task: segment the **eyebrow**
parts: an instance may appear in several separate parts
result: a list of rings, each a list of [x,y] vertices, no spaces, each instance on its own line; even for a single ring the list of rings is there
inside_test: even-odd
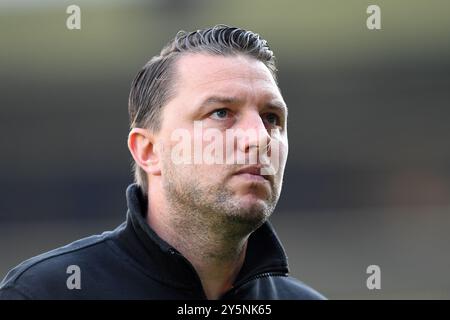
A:
[[[243,102],[244,101],[235,97],[219,96],[211,96],[204,100],[200,105],[198,109],[200,111],[212,105],[220,104],[225,105],[231,105],[242,104]],[[283,101],[277,100],[276,100],[265,103],[265,107],[271,109],[275,109],[285,113],[286,117],[288,113],[288,109],[286,105]]]

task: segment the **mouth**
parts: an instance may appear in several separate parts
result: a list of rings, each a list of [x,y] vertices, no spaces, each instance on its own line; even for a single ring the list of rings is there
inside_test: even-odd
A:
[[[271,180],[270,176],[263,175],[261,174],[261,170],[262,166],[254,165],[255,166],[251,166],[245,167],[237,171],[234,175],[236,175],[240,177],[250,181],[261,182],[271,182]]]

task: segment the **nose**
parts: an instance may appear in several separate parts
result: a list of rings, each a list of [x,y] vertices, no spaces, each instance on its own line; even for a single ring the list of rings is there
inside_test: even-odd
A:
[[[270,156],[270,148],[271,136],[266,127],[263,120],[260,115],[257,111],[250,111],[241,118],[239,129],[241,129],[245,134],[239,139],[238,143],[238,147],[240,151],[246,154],[259,151],[260,155],[265,155],[264,150],[267,150],[267,156]]]

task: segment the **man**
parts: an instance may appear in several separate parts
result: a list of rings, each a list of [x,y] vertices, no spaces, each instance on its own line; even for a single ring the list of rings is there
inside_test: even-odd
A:
[[[146,64],[133,81],[129,101],[131,128],[127,144],[134,160],[135,183],[127,189],[128,214],[126,222],[113,231],[83,239],[26,261],[8,273],[1,284],[0,297],[8,299],[266,299],[323,299],[320,294],[288,275],[287,258],[281,244],[268,220],[279,198],[288,149],[287,138],[287,108],[276,82],[274,56],[266,42],[253,32],[221,25],[189,33],[181,32],[155,57]]]

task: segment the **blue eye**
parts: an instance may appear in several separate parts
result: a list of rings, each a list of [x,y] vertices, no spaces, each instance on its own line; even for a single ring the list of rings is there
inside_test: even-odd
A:
[[[226,119],[228,117],[229,113],[230,112],[226,109],[217,109],[219,110],[215,110],[212,114],[214,117],[215,118],[220,120],[222,119]]]
[[[267,113],[265,119],[266,117],[266,121],[271,125],[275,125],[273,126],[280,125],[280,120],[279,116],[274,113]]]

